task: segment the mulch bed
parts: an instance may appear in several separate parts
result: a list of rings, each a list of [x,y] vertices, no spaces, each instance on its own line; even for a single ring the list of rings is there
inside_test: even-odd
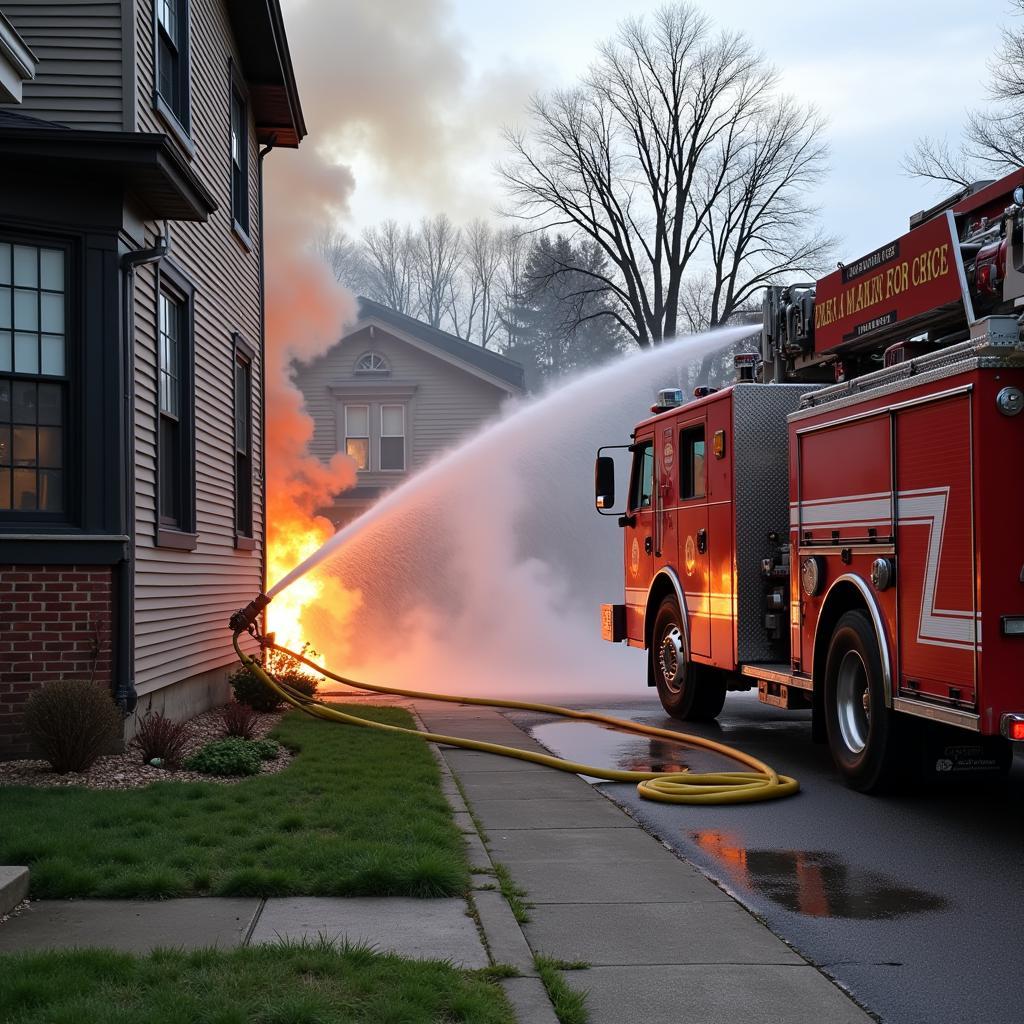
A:
[[[214,776],[186,770],[170,771],[143,763],[141,753],[130,743],[123,753],[101,756],[87,772],[56,774],[45,760],[21,760],[0,762],[0,786],[9,785],[54,788],[76,786],[99,790],[124,790],[138,788],[160,781],[207,782],[234,784],[255,776]],[[222,738],[221,708],[214,708],[195,717],[187,722],[189,732],[183,760],[209,741]],[[275,774],[287,767],[293,756],[282,746],[276,758],[261,762],[260,774]],[[259,713],[254,739],[264,738],[281,720],[281,712]]]

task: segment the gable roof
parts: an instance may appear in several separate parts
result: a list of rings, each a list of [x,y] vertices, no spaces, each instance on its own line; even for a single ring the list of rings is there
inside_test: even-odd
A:
[[[400,313],[376,301],[359,296],[359,320],[349,333],[354,333],[372,322],[386,329],[390,328],[422,347],[432,351],[448,361],[460,364],[471,373],[497,384],[507,390],[521,392],[525,389],[524,369],[521,363],[439,329],[413,317]]]

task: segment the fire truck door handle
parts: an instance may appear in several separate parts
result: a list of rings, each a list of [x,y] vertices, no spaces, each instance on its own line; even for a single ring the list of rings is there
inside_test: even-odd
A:
[[[696,538],[698,552],[702,554],[707,552],[707,534],[706,529],[702,528],[697,531]]]
[[[652,537],[649,536],[645,538],[644,545],[644,549],[646,554],[651,554],[653,547]]]

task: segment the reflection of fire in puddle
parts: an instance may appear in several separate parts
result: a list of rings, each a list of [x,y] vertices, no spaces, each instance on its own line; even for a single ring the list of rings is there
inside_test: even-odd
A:
[[[889,919],[943,908],[947,901],[938,895],[897,885],[890,879],[877,872],[851,867],[831,852],[751,849],[742,846],[736,837],[715,830],[703,830],[690,834],[702,851],[714,857],[738,884],[761,893],[789,910],[810,916],[858,919]]]
[[[654,737],[634,735],[592,723],[570,722],[546,723],[530,728],[531,735],[547,748],[568,759],[600,766],[633,771],[680,772],[689,769],[694,770],[693,761],[699,753],[681,743]]]

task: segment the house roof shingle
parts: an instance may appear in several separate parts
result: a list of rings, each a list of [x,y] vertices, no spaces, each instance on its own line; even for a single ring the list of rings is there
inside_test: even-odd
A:
[[[358,300],[359,304],[360,322],[371,318],[389,325],[414,337],[425,344],[474,367],[520,391],[525,387],[523,366],[518,362],[447,332],[433,327],[418,319],[398,312],[376,301],[360,296]]]

